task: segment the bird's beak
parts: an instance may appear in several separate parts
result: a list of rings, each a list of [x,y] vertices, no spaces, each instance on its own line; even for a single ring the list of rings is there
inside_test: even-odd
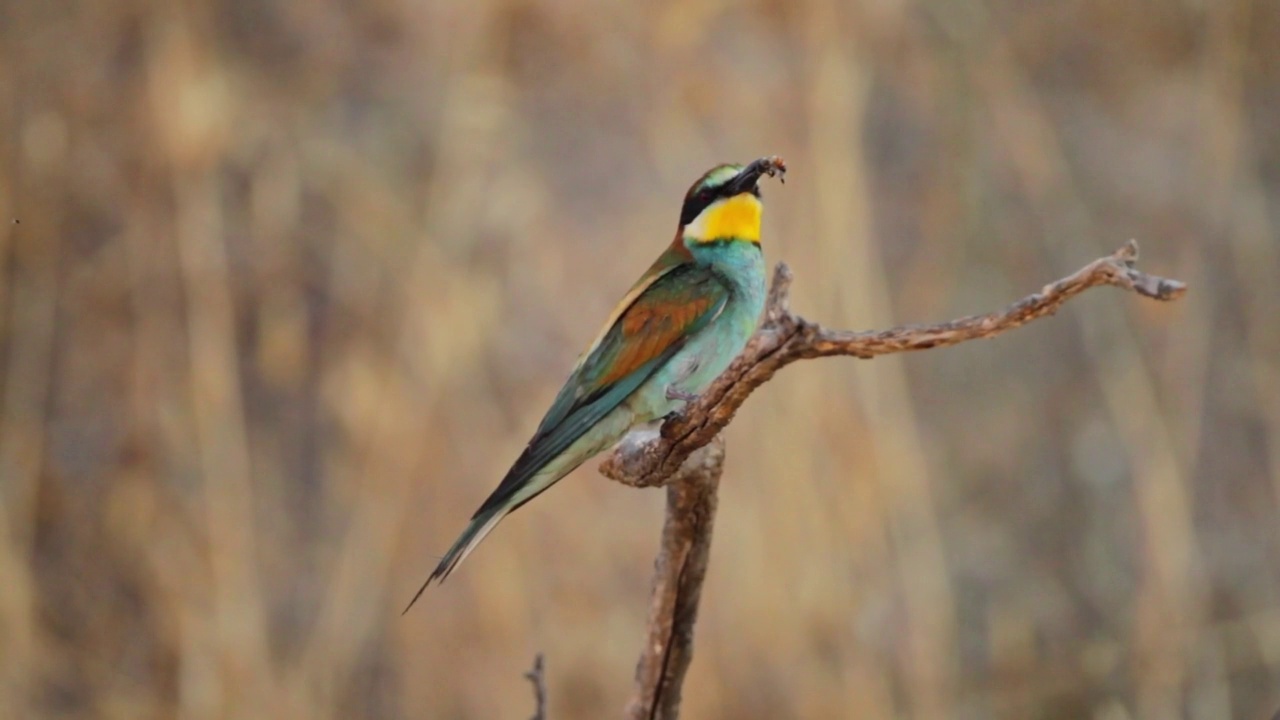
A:
[[[779,177],[780,181],[785,182],[786,165],[782,158],[775,156],[766,156],[752,162],[740,171],[731,181],[732,195],[754,191],[760,179],[765,175]]]

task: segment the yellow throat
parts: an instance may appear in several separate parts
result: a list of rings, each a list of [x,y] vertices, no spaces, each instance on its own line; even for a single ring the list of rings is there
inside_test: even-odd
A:
[[[762,207],[761,199],[750,193],[743,193],[733,197],[716,201],[701,212],[694,220],[686,226],[684,233],[685,237],[695,242],[706,243],[732,239],[758,243],[760,238]]]

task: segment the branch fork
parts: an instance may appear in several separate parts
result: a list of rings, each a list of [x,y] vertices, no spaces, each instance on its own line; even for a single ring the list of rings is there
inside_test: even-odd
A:
[[[948,346],[975,339],[989,338],[1051,314],[1075,296],[1093,287],[1114,286],[1157,301],[1174,301],[1186,293],[1185,283],[1137,271],[1138,245],[1131,239],[1114,253],[1101,258],[998,311],[931,325],[905,325],[881,331],[831,330],[791,312],[788,298],[793,274],[784,262],[776,266],[762,323],[741,354],[703,393],[664,421],[660,430],[635,431],[622,440],[599,467],[603,476],[633,487],[666,486],[668,499],[661,546],[655,565],[647,637],[636,672],[636,691],[626,713],[631,720],[678,717],[683,678],[692,658],[692,640],[701,586],[706,573],[718,485],[723,466],[724,445],[718,434],[729,424],[747,397],[786,365],[804,359],[842,355],[865,359],[880,355]]]

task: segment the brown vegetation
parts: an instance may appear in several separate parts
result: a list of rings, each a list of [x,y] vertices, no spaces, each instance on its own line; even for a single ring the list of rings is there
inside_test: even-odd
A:
[[[764,386],[732,425],[697,647],[683,702],[687,718],[949,717],[1060,718],[1267,717],[1280,703],[1280,270],[1279,11],[1274,2],[933,2],[589,3],[560,0],[161,3],[0,0],[0,218],[0,282],[0,717],[527,718],[529,658],[543,650],[552,719],[617,717],[629,693],[663,498],[579,472],[507,520],[458,574],[403,619],[396,612],[519,450],[574,359],[627,286],[669,240],[684,187],[714,162],[780,153],[792,168],[786,187],[766,187],[765,253],[796,268],[795,307],[836,327],[881,327],[984,311],[1135,236],[1143,242],[1145,270],[1186,280],[1197,293],[1174,306],[1086,295],[1054,317],[992,342],[864,362],[810,363]]]

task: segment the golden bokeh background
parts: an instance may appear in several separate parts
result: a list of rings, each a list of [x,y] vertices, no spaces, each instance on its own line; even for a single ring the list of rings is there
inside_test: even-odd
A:
[[[727,433],[729,456],[684,713],[687,718],[1266,718],[1280,706],[1280,22],[1273,0],[960,0],[583,2],[570,0],[93,0],[3,0],[0,4],[0,712],[3,718],[527,718],[534,703],[523,672],[545,652],[552,718],[618,718],[630,691],[661,520],[662,492],[626,489],[585,468],[505,521],[460,570],[403,618],[398,613],[524,444],[574,359],[626,288],[670,239],[687,184],[714,163],[780,153],[792,168],[786,185],[766,182],[765,253],[795,269],[794,308],[833,327],[876,328],[992,310],[1137,237],[1146,270],[1188,281],[1188,297],[1163,305],[1111,290],[1092,291],[1052,317],[992,341],[876,361],[826,360],[793,365],[751,398]]]

